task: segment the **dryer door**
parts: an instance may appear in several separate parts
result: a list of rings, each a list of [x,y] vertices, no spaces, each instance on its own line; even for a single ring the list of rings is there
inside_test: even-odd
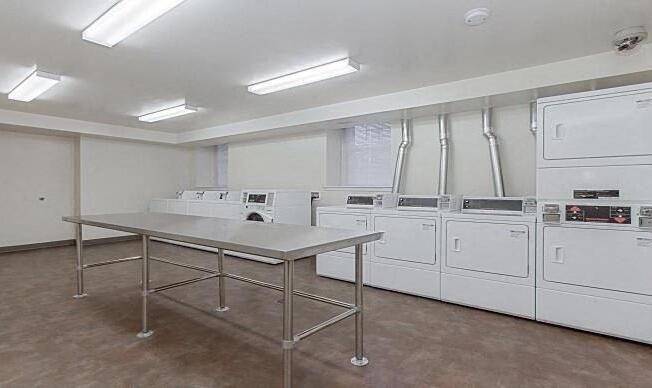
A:
[[[624,159],[633,156],[652,156],[652,133],[649,129],[649,124],[652,119],[652,93],[648,91],[643,93],[626,94],[580,101],[573,101],[545,107],[543,121],[543,147],[545,159],[605,158]]]
[[[318,214],[318,226],[363,231],[367,231],[368,216],[361,214],[328,213],[323,212]],[[354,253],[354,247],[347,247],[338,251],[343,252]],[[367,254],[367,244],[363,244],[363,254]]]
[[[610,229],[599,229],[544,226],[543,233],[543,276],[546,281],[625,292],[652,295],[652,282],[649,277],[652,272],[652,233]]]
[[[375,256],[389,259],[414,262],[428,264],[435,264],[436,260],[436,227],[435,220],[422,218],[395,217],[385,216],[374,216],[374,230],[384,232],[383,240],[379,240],[374,243]]]
[[[477,221],[446,220],[446,258],[445,265],[452,268],[524,278],[529,276],[529,227],[524,224],[497,223]]]

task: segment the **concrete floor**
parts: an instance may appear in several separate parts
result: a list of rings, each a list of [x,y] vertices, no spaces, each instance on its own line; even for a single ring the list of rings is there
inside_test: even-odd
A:
[[[227,285],[229,313],[214,314],[216,283],[209,281],[155,295],[151,299],[151,320],[155,335],[145,341],[135,338],[140,326],[139,262],[133,262],[88,270],[86,278],[89,298],[74,301],[74,247],[63,247],[0,255],[0,387],[280,387],[282,378],[280,293],[230,280]],[[298,387],[652,387],[652,347],[525,320],[367,287],[365,293],[366,315],[365,347],[371,364],[359,369],[348,363],[353,351],[353,320],[347,321],[320,332],[299,344],[295,356],[294,386]],[[354,290],[350,284],[315,276],[314,259],[296,263],[297,288],[351,301]],[[300,331],[342,310],[296,297],[295,328]],[[274,282],[281,282],[282,267],[229,258],[224,262],[227,271]],[[214,254],[153,242],[152,254],[207,266],[215,266]],[[87,262],[140,254],[139,241],[87,247]],[[195,277],[195,272],[152,262],[153,285]]]

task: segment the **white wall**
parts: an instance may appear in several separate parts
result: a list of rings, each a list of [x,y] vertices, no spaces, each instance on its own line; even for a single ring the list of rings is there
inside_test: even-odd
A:
[[[71,239],[73,234],[72,226],[60,220],[63,215],[72,215],[74,211],[74,194],[75,138],[71,137],[51,136],[5,131],[0,130],[0,214],[2,218],[0,225],[0,246],[9,246]]]
[[[228,174],[229,186],[233,189],[262,187],[319,190],[323,195],[319,205],[334,205],[343,204],[347,190],[324,190],[323,185],[323,168],[326,137],[324,133],[312,133],[300,136],[277,138],[230,144]],[[471,195],[493,195],[492,181],[489,160],[488,144],[482,133],[480,111],[475,111],[450,115],[449,122],[451,141],[449,183],[449,192]],[[494,125],[498,135],[503,166],[506,194],[512,196],[535,195],[535,155],[534,138],[529,131],[529,105],[515,105],[494,110]],[[414,194],[436,194],[438,184],[439,152],[438,130],[435,117],[414,119],[413,124],[413,143],[406,162],[406,172],[404,179],[403,192]],[[400,140],[399,123],[393,123],[393,147],[395,151]]]
[[[194,182],[194,151],[190,148],[87,137],[82,137],[80,144],[80,197],[82,214],[96,214],[146,211],[149,200],[158,197],[172,197],[176,191],[193,186]],[[116,236],[120,233],[94,228],[84,228],[84,238],[89,239]]]
[[[207,147],[200,147],[195,149],[194,154],[194,186],[199,187],[216,187],[216,155],[215,146],[209,146]]]

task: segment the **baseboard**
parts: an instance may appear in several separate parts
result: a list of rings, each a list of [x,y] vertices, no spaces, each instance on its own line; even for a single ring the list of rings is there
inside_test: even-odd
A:
[[[62,240],[38,243],[20,245],[0,247],[0,254],[40,249],[51,248],[75,245],[75,239],[70,239],[68,240]],[[103,238],[84,240],[84,246],[94,245],[131,241],[140,239],[140,236],[136,235],[129,235],[127,236],[123,236]]]

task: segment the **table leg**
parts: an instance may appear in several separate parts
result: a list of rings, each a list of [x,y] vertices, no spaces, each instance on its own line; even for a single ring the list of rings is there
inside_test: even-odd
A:
[[[292,384],[292,352],[294,344],[293,329],[293,287],[294,261],[284,261],[284,286],[283,291],[284,295],[283,302],[284,300],[283,323],[283,341],[284,375],[284,388],[291,388]]]
[[[219,301],[218,308],[215,310],[219,312],[224,312],[229,310],[229,307],[225,306],[225,283],[226,277],[222,274],[224,274],[224,268],[223,264],[224,256],[224,250],[218,247],[218,271],[221,275],[217,277],[218,285],[218,299]]]
[[[82,228],[82,224],[75,224],[76,236],[76,252],[77,258],[76,271],[77,293],[73,297],[76,299],[80,299],[88,296],[84,289],[83,268],[83,249]]]
[[[363,248],[362,244],[357,244],[355,247],[355,304],[358,311],[355,316],[355,357],[351,358],[351,363],[356,366],[364,366],[368,364],[368,358],[364,357],[363,346],[363,253]]]
[[[148,304],[149,282],[149,243],[150,241],[149,236],[143,235],[142,238],[142,305],[142,330],[137,335],[138,338],[145,338],[150,337],[154,332],[148,328]]]

